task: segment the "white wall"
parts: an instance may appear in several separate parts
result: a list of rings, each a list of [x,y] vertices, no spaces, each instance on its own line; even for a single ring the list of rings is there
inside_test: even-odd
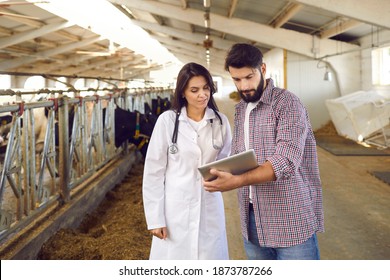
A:
[[[222,97],[229,97],[229,94],[235,91],[237,91],[237,89],[232,80],[233,79],[222,79],[223,86],[222,91]]]
[[[302,101],[307,108],[312,125],[313,130],[319,129],[323,126],[330,120],[330,116],[325,104],[325,100],[332,99],[354,92],[360,89],[361,82],[360,67],[360,53],[358,52],[328,58],[325,63],[290,52],[287,53],[287,89],[296,94]],[[331,66],[328,68],[332,73],[332,81],[324,81],[325,65]]]
[[[341,97],[342,96],[347,95],[362,89],[361,88],[361,82],[362,78],[361,69],[361,51],[349,53],[343,55],[339,55],[328,58],[328,61],[332,68],[335,77],[334,82],[338,88]]]
[[[285,76],[284,69],[284,53],[283,49],[276,48],[269,51],[265,54],[264,55],[263,61],[266,65],[266,78],[272,78],[276,87],[285,88],[284,80]]]

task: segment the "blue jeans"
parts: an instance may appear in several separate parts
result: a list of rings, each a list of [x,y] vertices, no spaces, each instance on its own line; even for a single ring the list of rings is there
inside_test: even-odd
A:
[[[244,246],[248,259],[253,260],[319,260],[320,256],[317,238],[315,233],[309,239],[302,243],[294,246],[288,247],[273,248],[269,247],[260,247],[256,227],[254,214],[252,206],[250,207],[249,214],[248,237],[248,241],[244,239]]]

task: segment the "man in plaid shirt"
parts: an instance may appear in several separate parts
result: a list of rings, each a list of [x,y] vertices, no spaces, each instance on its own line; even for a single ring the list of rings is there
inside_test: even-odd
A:
[[[209,182],[204,182],[204,186],[207,191],[228,191],[238,188],[242,234],[244,239],[244,246],[249,259],[269,259],[274,260],[301,259],[319,259],[320,257],[316,233],[324,231],[324,220],[322,202],[322,190],[317,157],[316,144],[307,111],[297,96],[287,90],[275,87],[272,79],[265,79],[266,67],[262,60],[263,56],[259,49],[249,44],[235,44],[228,53],[225,63],[225,68],[230,74],[242,99],[235,107],[235,115],[232,148],[232,155],[250,149],[255,151],[259,167],[240,175],[235,175],[213,169],[210,172],[219,178]]]

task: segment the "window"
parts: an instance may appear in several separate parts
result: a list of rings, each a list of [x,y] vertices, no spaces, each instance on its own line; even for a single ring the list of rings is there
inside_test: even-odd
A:
[[[5,90],[10,88],[11,86],[11,76],[9,75],[0,75],[0,89],[4,89]]]
[[[34,76],[27,78],[24,85],[24,89],[31,90],[37,90],[41,89],[45,87],[45,80],[43,77],[39,76]]]
[[[374,85],[390,85],[390,46],[386,46],[388,47],[384,47],[376,49],[372,51],[372,80]]]
[[[11,88],[11,76],[7,75],[0,75],[0,89],[2,90],[6,90]],[[10,97],[5,95],[4,96],[0,96],[0,105],[7,103],[5,102],[9,102],[11,101],[15,99],[13,97],[12,100],[10,100]]]
[[[64,77],[59,77],[55,83],[55,88],[58,89],[67,89],[67,87],[65,83],[67,82],[66,78]]]

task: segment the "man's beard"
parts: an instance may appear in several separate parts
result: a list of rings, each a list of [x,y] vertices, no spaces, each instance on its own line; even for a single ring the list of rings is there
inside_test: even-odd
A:
[[[264,79],[262,75],[261,76],[261,80],[257,88],[258,89],[247,90],[243,91],[239,90],[238,91],[241,97],[244,101],[248,103],[251,102],[257,102],[261,97],[263,93],[264,89]],[[243,93],[249,93],[254,92],[254,94],[252,95],[247,95]]]

